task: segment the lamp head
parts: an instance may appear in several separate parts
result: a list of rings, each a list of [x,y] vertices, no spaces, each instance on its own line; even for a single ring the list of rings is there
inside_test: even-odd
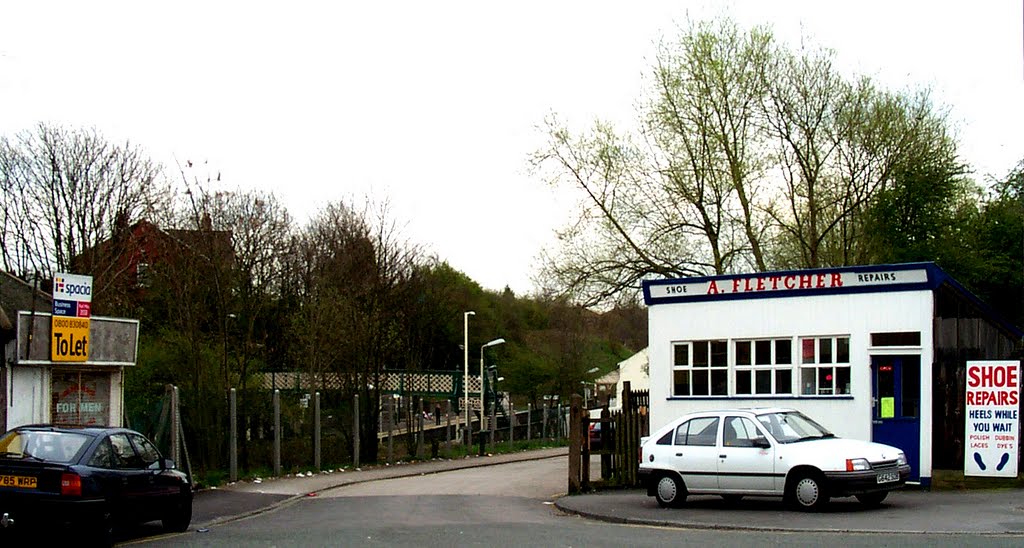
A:
[[[489,347],[498,345],[503,344],[506,342],[504,338],[499,338],[488,342],[482,346],[487,347]]]

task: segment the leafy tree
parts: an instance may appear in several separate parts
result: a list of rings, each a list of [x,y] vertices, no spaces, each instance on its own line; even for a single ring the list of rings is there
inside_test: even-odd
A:
[[[547,122],[548,143],[532,158],[532,166],[552,184],[577,188],[582,198],[578,216],[560,234],[560,247],[544,254],[543,277],[550,294],[563,294],[586,306],[634,301],[640,280],[649,277],[681,277],[783,267],[794,268],[855,264],[886,254],[883,241],[871,234],[882,208],[913,191],[899,187],[939,176],[952,197],[935,205],[953,207],[962,170],[944,115],[933,106],[927,93],[892,93],[877,89],[869,79],[847,80],[833,66],[834,53],[819,49],[788,50],[776,44],[767,28],[741,31],[730,21],[692,24],[676,41],[662,43],[654,69],[649,97],[641,103],[639,136],[599,123],[590,131],[577,136],[554,118]]]

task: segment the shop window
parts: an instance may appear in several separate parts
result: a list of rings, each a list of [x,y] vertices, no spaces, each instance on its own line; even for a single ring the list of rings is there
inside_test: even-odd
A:
[[[734,345],[736,353],[735,378],[735,395],[792,395],[792,341],[788,339],[768,339],[752,341],[736,341]]]
[[[728,343],[722,339],[716,341],[697,341],[675,344],[673,351],[674,358],[673,369],[673,396],[728,396]]]
[[[68,371],[55,370],[52,377],[51,390],[51,423],[65,425],[106,425],[111,423],[109,414],[111,376],[109,373]]]
[[[871,345],[874,347],[889,347],[893,346],[910,347],[919,347],[921,344],[921,336],[920,332],[889,332],[885,333],[871,333]]]
[[[845,395],[850,393],[849,337],[807,337],[799,339],[802,351],[800,372],[801,390],[801,395]]]

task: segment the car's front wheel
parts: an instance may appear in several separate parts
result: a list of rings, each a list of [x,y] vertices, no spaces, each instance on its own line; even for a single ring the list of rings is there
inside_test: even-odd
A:
[[[863,504],[867,506],[872,506],[872,507],[880,505],[887,497],[889,491],[883,491],[881,492],[876,492],[856,495],[856,498]]]
[[[829,497],[823,476],[819,473],[805,472],[797,476],[789,483],[787,497],[793,507],[802,511],[820,511],[829,501]]]
[[[183,532],[187,530],[191,521],[192,513],[192,503],[191,496],[184,493],[176,499],[162,519],[162,524],[165,529],[172,532]]]
[[[678,508],[685,502],[686,496],[685,486],[680,478],[672,474],[665,474],[660,477],[656,485],[655,493],[655,497],[658,502],[659,506],[669,508]]]

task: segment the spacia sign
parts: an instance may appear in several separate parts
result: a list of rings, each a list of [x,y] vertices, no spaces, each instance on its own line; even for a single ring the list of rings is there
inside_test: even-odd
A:
[[[51,323],[51,360],[55,362],[83,362],[88,361],[91,307],[91,296],[93,285],[92,277],[72,274],[58,273],[53,278],[53,303]]]

